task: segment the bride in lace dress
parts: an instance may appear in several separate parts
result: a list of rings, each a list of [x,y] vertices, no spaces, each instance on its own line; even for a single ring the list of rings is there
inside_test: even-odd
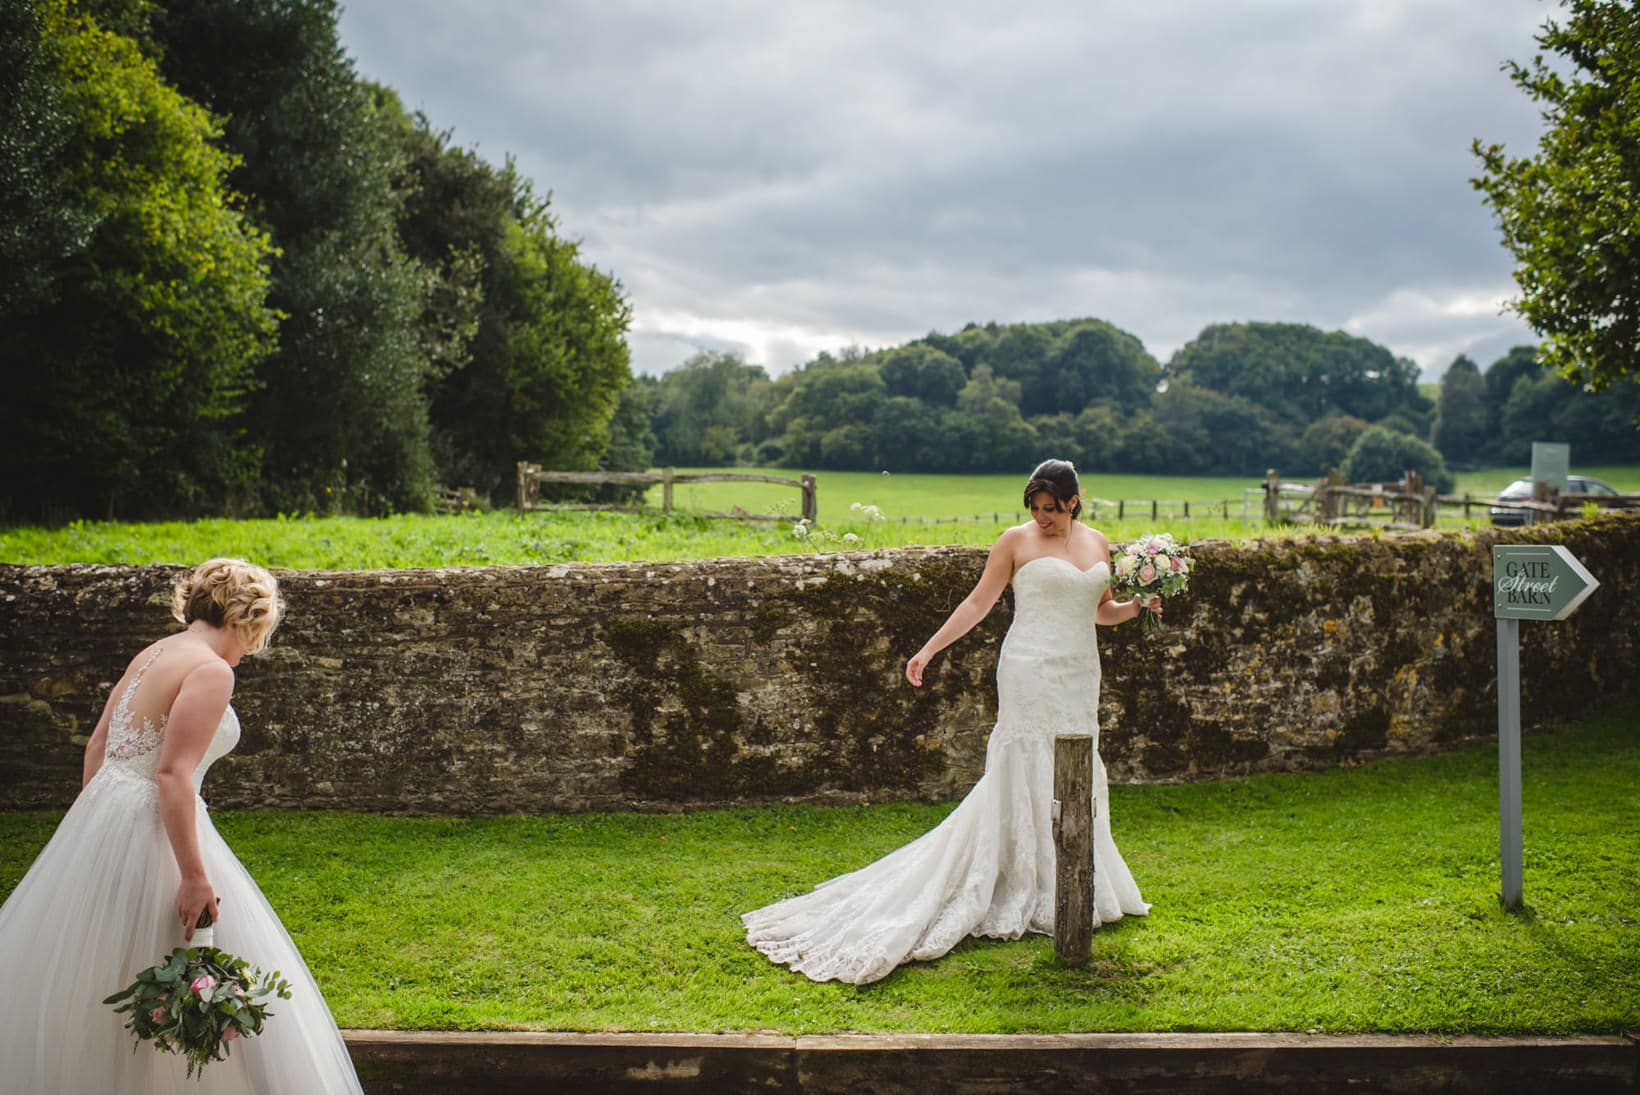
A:
[[[275,581],[266,571],[237,560],[215,559],[199,566],[176,588],[173,611],[186,628],[141,650],[113,689],[85,752],[84,787],[41,853],[0,910],[0,964],[6,985],[0,993],[0,1093],[160,1093],[321,1095],[362,1092],[344,1043],[297,949],[255,883],[217,833],[197,792],[208,767],[237,744],[241,727],[230,705],[236,663],[263,648],[282,610]],[[270,1000],[268,1024],[260,1036],[233,1043],[228,1059],[208,1064],[200,1079],[188,1079],[184,1058],[134,1044],[119,1015],[101,1001],[192,937],[192,926],[207,906],[216,912],[215,945],[289,981],[292,998]]]
[[[1058,734],[1091,734],[1094,739],[1095,864],[1094,915],[1098,924],[1149,912],[1111,836],[1105,768],[1097,753],[1100,668],[1094,625],[1134,620],[1143,606],[1160,614],[1162,602],[1114,601],[1109,590],[1111,559],[1106,537],[1075,520],[1081,509],[1076,471],[1067,461],[1049,460],[1038,466],[1024,491],[1032,521],[1005,531],[992,549],[978,585],[905,667],[909,682],[918,687],[932,658],[983,620],[1010,581],[1015,589],[1015,616],[997,659],[998,711],[982,778],[940,826],[872,864],[819,885],[815,890],[742,915],[749,943],[772,960],[814,979],[863,984],[879,980],[907,961],[939,958],[968,935],[1016,940],[1026,932],[1053,933],[1055,853],[1052,837],[1053,739]]]

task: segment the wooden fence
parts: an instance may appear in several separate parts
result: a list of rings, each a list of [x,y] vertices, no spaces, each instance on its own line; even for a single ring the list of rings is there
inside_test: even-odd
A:
[[[544,503],[540,501],[540,487],[543,483],[589,485],[663,486],[662,513],[670,514],[674,507],[674,485],[680,483],[728,482],[764,482],[796,487],[801,491],[801,517],[812,524],[818,520],[816,476],[807,473],[796,479],[756,474],[724,473],[679,473],[669,467],[656,473],[589,471],[547,471],[532,463],[521,461],[517,465],[517,506],[520,513],[535,510],[599,510],[641,513],[643,506],[584,503]],[[789,520],[789,515],[751,513],[737,507],[731,512],[710,512],[700,515],[704,517],[770,521]]]
[[[1147,517],[1152,520],[1182,520],[1216,518],[1230,519],[1234,510],[1243,518],[1251,516],[1247,500],[1209,499],[1205,500],[1128,499],[1124,500],[1097,500],[1083,499],[1083,519],[1090,521]],[[925,525],[1001,523],[1005,521],[1022,522],[1029,519],[1028,511],[1020,510],[940,517],[900,516],[886,518],[887,522],[904,525]]]
[[[1382,527],[1396,529],[1420,529],[1433,527],[1436,521],[1438,495],[1435,488],[1425,485],[1419,473],[1410,470],[1399,484],[1348,484],[1336,470],[1316,483],[1293,491],[1291,483],[1284,485],[1275,469],[1269,469],[1263,484],[1266,520],[1270,523],[1310,523],[1340,528]]]
[[[1534,499],[1509,499],[1483,495],[1440,495],[1411,470],[1399,484],[1348,484],[1335,470],[1315,484],[1283,482],[1274,468],[1267,472],[1263,485],[1265,518],[1269,523],[1309,523],[1348,528],[1424,529],[1434,527],[1442,513],[1468,521],[1476,509],[1485,518],[1495,506],[1527,513],[1527,523],[1561,519],[1578,513],[1591,501],[1603,508],[1640,508],[1640,494],[1602,495],[1544,490]]]

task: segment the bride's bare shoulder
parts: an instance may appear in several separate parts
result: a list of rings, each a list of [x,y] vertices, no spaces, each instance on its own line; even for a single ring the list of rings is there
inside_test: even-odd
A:
[[[1006,559],[1010,565],[1010,573],[1018,564],[1020,554],[1025,547],[1032,530],[1030,521],[1025,524],[1009,527],[1000,534],[990,553],[991,560]]]

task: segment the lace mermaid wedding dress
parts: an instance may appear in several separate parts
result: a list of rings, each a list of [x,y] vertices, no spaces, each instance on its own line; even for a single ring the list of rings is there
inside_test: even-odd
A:
[[[269,1019],[261,1036],[234,1042],[228,1059],[208,1064],[199,1080],[185,1077],[185,1059],[134,1044],[123,1020],[102,1000],[130,983],[136,974],[184,943],[173,900],[181,877],[160,817],[155,776],[165,726],[133,725],[129,702],[156,651],[135,674],[112,714],[104,762],[0,911],[0,1094],[35,1095],[48,1092],[135,1095],[168,1092],[208,1095],[323,1095],[362,1092],[337,1027],[293,942],[255,883],[213,827],[202,800],[196,799],[196,828],[207,873],[222,904],[215,945],[289,981],[292,999],[269,999]],[[241,734],[237,715],[228,708],[192,778],[197,792],[208,766],[232,749]]]
[[[742,915],[749,943],[769,958],[813,979],[865,984],[882,978],[907,961],[938,958],[968,935],[1015,939],[1030,931],[1052,934],[1055,872],[1051,819],[1054,736],[1090,733],[1094,739],[1095,864],[1094,913],[1097,924],[1149,911],[1110,834],[1106,771],[1097,753],[1100,667],[1095,634],[1095,610],[1111,576],[1105,562],[1083,571],[1062,557],[1046,556],[1028,561],[1014,574],[1015,616],[997,659],[998,719],[989,740],[984,776],[937,828],[870,865],[819,885],[812,891]]]

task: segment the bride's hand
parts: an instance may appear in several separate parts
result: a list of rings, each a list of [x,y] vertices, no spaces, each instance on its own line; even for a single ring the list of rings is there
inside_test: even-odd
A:
[[[213,887],[207,878],[202,877],[195,879],[184,879],[179,886],[176,895],[176,909],[184,927],[184,939],[189,942],[202,911],[209,907],[213,922],[217,920],[219,900],[215,895]]]
[[[905,672],[906,677],[912,685],[920,687],[923,680],[923,673],[931,657],[924,651],[920,651],[907,662]]]
[[[1147,599],[1135,598],[1136,603],[1140,606],[1135,618],[1147,610],[1153,613],[1159,620],[1163,615],[1163,599],[1159,597],[1152,597]]]

